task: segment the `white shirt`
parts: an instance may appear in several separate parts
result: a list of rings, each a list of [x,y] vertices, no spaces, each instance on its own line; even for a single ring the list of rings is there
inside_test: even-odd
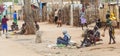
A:
[[[55,16],[58,16],[58,11],[55,11]]]

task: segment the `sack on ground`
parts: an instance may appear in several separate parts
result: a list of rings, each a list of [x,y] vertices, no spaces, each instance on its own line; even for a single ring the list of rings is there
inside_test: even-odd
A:
[[[117,26],[117,21],[116,20],[112,20],[112,26],[115,26],[113,27]]]

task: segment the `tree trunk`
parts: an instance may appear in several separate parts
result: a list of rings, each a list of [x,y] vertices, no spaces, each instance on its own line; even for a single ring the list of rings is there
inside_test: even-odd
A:
[[[24,20],[26,23],[26,30],[25,34],[35,34],[36,29],[35,29],[33,17],[32,12],[31,5],[31,1],[29,0],[24,0],[24,13],[25,17]]]

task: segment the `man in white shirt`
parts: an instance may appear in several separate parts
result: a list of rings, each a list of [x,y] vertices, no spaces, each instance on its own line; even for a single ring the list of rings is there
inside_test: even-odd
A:
[[[58,17],[58,11],[59,10],[55,9],[55,17],[54,22],[57,23]]]

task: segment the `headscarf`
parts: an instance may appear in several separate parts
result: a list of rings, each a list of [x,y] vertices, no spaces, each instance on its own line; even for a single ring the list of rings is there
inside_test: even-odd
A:
[[[66,29],[63,29],[62,33],[68,37],[69,39],[70,37],[70,36],[67,31]]]
[[[62,33],[66,34],[67,32],[67,30],[65,29],[63,29]]]

